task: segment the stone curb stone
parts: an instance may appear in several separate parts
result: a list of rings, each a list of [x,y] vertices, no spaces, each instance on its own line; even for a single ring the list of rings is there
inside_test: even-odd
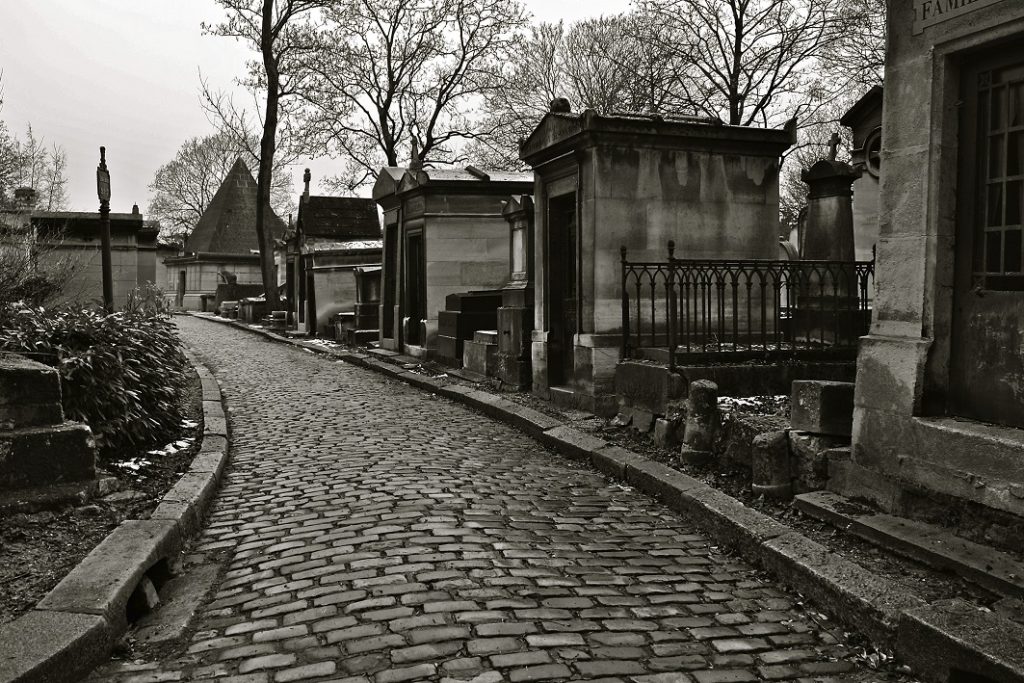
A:
[[[632,452],[614,445],[608,445],[592,452],[590,460],[592,465],[599,471],[606,475],[622,480],[627,478],[627,470],[630,466],[643,462],[643,458]]]
[[[895,643],[899,615],[902,610],[924,606],[924,602],[915,597],[894,591],[889,583],[856,564],[835,555],[826,548],[794,531],[768,540],[762,546],[761,554],[762,564],[785,583],[855,626],[873,641],[891,648]]]
[[[571,459],[590,462],[592,453],[610,445],[607,442],[564,425],[543,431],[538,437],[541,442],[550,445]]]
[[[127,520],[117,527],[29,612],[0,628],[0,683],[68,683],[79,680],[106,658],[127,627],[126,606],[142,577],[159,562],[179,553],[186,538],[199,530],[204,514],[212,499],[227,461],[228,447],[227,429],[219,385],[210,371],[186,349],[185,353],[202,383],[204,430],[203,443],[189,470],[165,496],[148,520]]]
[[[170,520],[125,520],[97,546],[37,604],[36,609],[102,616],[115,631],[127,629],[126,608],[129,597],[141,579],[157,562],[174,554],[181,546],[181,539],[175,522]]]
[[[898,590],[853,562],[832,555],[827,549],[769,517],[749,508],[727,495],[689,476],[624,449],[618,449],[635,457],[625,463],[625,481],[647,494],[662,499],[669,507],[694,517],[697,524],[744,553],[748,559],[758,563],[784,583],[808,596],[815,603],[829,609],[840,620],[859,629],[880,646],[895,648],[898,656],[907,661],[915,659],[909,648],[921,648],[921,643],[910,639],[913,632],[921,642],[935,634],[930,647],[942,647],[938,642],[951,634],[941,634],[925,616],[933,614],[922,600]],[[536,434],[536,438],[574,460],[582,460],[617,474],[626,456],[613,449],[617,447],[553,420],[557,424]],[[477,395],[485,392],[459,385],[441,385],[436,391],[431,384],[430,390],[457,401],[479,407],[487,405],[489,415],[514,424],[517,419],[498,401],[485,402]],[[995,656],[971,649],[979,643],[960,642],[965,657],[981,657],[988,661]],[[373,369],[388,364],[358,356],[351,360],[354,364]],[[1024,683],[1024,677],[994,677],[999,682]],[[411,373],[389,374],[405,380]],[[235,325],[260,334],[261,330]],[[234,321],[218,320],[225,325]],[[279,338],[288,344],[293,340]]]
[[[102,616],[51,611],[33,610],[0,628],[0,681],[22,682],[35,681],[50,683],[74,683],[95,664],[95,653],[107,653],[113,645],[113,631]]]
[[[1024,650],[1019,646],[1024,640],[1024,626],[989,612],[982,612],[972,605],[957,599],[905,611],[900,618],[897,648],[904,660],[914,671],[927,678],[941,681],[952,680],[951,675],[955,672],[968,672],[995,683],[1024,683]]]

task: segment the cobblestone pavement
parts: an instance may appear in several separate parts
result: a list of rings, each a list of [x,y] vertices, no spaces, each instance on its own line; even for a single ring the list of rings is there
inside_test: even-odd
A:
[[[187,644],[156,661],[110,662],[92,677],[121,683],[207,679],[260,682],[341,680],[368,683],[431,680],[513,681],[560,680],[715,683],[767,680],[874,680],[870,672],[856,669],[838,636],[807,617],[797,601],[747,564],[717,550],[682,517],[646,497],[549,452],[527,436],[464,407],[363,370],[210,322],[178,317],[182,336],[220,380],[229,408],[233,441],[230,465],[195,554],[224,558],[224,575],[200,610]]]

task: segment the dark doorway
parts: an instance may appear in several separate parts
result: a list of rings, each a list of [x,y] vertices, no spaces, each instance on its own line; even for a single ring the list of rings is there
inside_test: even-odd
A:
[[[550,386],[572,385],[574,377],[574,336],[577,332],[578,293],[577,288],[577,227],[576,192],[548,199],[549,275],[550,293],[549,376]]]
[[[425,260],[423,237],[422,233],[415,233],[407,236],[405,258],[406,271],[405,288],[405,318],[406,322],[405,337],[405,342],[412,345],[422,345],[424,341],[422,333],[422,323],[426,318],[426,293]]]
[[[307,269],[306,274],[306,312],[307,328],[309,336],[315,336],[318,330],[317,325],[316,305],[315,294],[315,279],[312,269]]]
[[[176,306],[183,309],[183,301],[186,289],[186,270],[181,270],[178,275],[178,279],[176,297]]]
[[[382,314],[383,338],[394,339],[394,308],[396,300],[397,279],[397,262],[398,238],[396,225],[388,225],[386,229],[384,244],[385,248],[384,261],[384,286],[382,306]]]
[[[1014,427],[1024,426],[1024,232],[1024,48],[1001,49],[998,57],[977,61],[964,71],[962,93],[964,102],[960,132],[960,171],[955,254],[956,264],[949,400],[950,412],[957,415]]]
[[[290,324],[295,308],[295,262],[290,260],[286,264],[286,303],[288,311],[288,318]]]

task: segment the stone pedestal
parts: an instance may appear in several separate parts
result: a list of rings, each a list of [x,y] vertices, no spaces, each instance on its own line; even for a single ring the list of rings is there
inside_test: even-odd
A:
[[[0,489],[12,489],[50,485],[95,478],[95,448],[89,427],[83,424],[65,421],[62,413],[59,375],[55,369],[13,354],[0,354]]]
[[[861,171],[843,162],[832,160],[821,160],[802,172],[801,177],[809,185],[807,216],[800,247],[800,257],[805,260],[833,260],[852,261],[855,257],[853,220],[853,182],[861,176]]]

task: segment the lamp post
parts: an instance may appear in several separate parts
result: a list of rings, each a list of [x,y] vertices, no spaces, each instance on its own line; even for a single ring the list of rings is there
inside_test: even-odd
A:
[[[112,313],[114,309],[111,256],[110,208],[109,203],[111,194],[110,187],[110,175],[106,165],[105,154],[105,147],[100,146],[100,161],[97,171],[97,191],[100,204],[101,249],[102,265],[103,306],[107,314]]]

